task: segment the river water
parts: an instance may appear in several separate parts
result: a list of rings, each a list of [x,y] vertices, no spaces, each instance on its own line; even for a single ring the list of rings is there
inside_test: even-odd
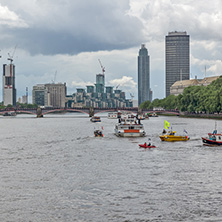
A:
[[[215,120],[193,119],[174,117],[155,117],[143,121],[147,136],[143,138],[119,138],[114,135],[114,126],[117,120],[108,119],[103,114],[101,123],[92,123],[86,115],[74,114],[64,115],[47,115],[43,118],[37,118],[27,115],[19,115],[15,117],[0,117],[0,221],[32,222],[39,221],[55,221],[102,222],[111,221],[115,222],[178,221],[222,221],[222,212],[221,208],[222,198],[222,147],[206,147],[202,145],[201,136],[205,136],[215,128]],[[172,124],[173,129],[180,133],[186,130],[191,138],[189,142],[177,142],[173,143],[161,142],[158,136],[164,128],[164,119]],[[138,147],[139,143],[148,142],[148,137],[158,148],[145,150]],[[96,139],[93,135],[93,130],[103,127],[104,137]],[[217,128],[222,130],[222,121],[217,121]]]

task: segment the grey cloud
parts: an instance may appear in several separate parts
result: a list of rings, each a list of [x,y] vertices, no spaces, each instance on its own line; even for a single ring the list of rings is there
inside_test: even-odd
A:
[[[193,39],[200,40],[204,40],[221,41],[222,36],[221,32],[222,24],[222,15],[221,11],[222,5],[222,0],[215,0],[210,3],[210,5],[208,1],[196,1],[170,0],[166,1],[158,0],[147,2],[141,14],[144,24],[149,24],[149,31],[148,33],[152,38],[159,39],[166,35],[170,31],[187,31],[191,35]]]
[[[125,0],[121,1],[117,0],[107,2],[99,0],[89,1],[68,0],[64,1],[44,1],[40,0],[35,2],[40,9],[30,8],[35,6],[33,2],[28,9],[22,8],[22,1],[18,1],[17,5],[10,5],[11,1],[8,2],[4,1],[6,5],[8,4],[9,9],[20,15],[20,17],[30,26],[27,28],[5,28],[1,31],[10,33],[10,41],[7,39],[0,40],[0,43],[7,43],[15,41],[20,47],[25,49],[32,54],[37,54],[39,53],[47,55],[54,54],[75,54],[86,51],[95,51],[104,50],[123,49],[139,45],[144,41],[144,36],[142,32],[143,26],[141,22],[137,18],[130,16],[126,13],[129,8],[129,1]],[[62,2],[66,4],[61,5]]]

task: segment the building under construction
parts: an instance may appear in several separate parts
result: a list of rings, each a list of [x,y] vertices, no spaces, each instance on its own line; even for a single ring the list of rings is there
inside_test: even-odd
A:
[[[5,64],[3,66],[3,103],[5,106],[9,105],[16,106],[16,97],[15,80],[15,68],[14,63],[13,65],[12,62],[9,65]]]
[[[100,61],[99,60],[102,70],[103,74],[97,74],[96,77],[96,84],[94,85],[86,86],[86,90],[85,88],[78,88],[76,93],[72,95],[66,97],[66,106],[69,107],[85,107],[104,108],[108,108],[127,107],[133,107],[133,104],[131,100],[125,98],[125,92],[122,92],[117,86],[115,90],[114,87],[110,86],[105,86],[105,76],[104,74],[105,70]]]

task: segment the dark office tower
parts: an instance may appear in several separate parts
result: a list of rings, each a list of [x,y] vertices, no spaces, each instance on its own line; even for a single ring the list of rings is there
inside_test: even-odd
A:
[[[152,101],[151,100],[150,89],[150,68],[148,51],[145,47],[145,44],[142,44],[141,47],[140,51],[139,49],[138,64],[138,106],[142,103],[148,100]]]
[[[169,32],[167,36],[166,37],[165,45],[166,49],[166,97],[170,95],[170,88],[176,81],[183,80],[189,80],[190,76],[190,66],[189,45],[189,34],[188,36],[186,32]]]

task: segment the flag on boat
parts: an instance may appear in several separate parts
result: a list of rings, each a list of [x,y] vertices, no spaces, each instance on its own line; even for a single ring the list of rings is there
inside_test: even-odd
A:
[[[165,128],[168,130],[170,126],[170,123],[169,122],[165,120]]]
[[[103,131],[103,126],[101,128]]]
[[[184,131],[187,135],[189,133],[184,129]]]
[[[214,129],[213,134],[217,134],[217,130],[215,130]]]

